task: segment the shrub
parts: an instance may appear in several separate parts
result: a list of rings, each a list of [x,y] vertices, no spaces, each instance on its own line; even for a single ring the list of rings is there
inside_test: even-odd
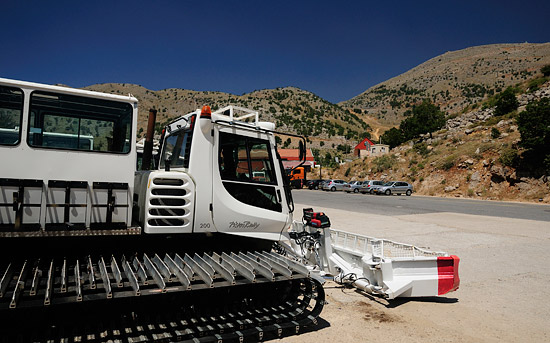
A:
[[[544,76],[550,76],[550,64],[548,65],[546,65],[541,68],[541,72],[542,72]]]
[[[527,154],[534,165],[535,168],[542,168],[546,172],[550,172],[550,99],[545,98],[538,101],[533,102],[527,105],[526,110],[520,113],[517,119],[518,127],[521,137],[520,146],[526,149]]]
[[[500,94],[499,94],[497,98],[495,112],[495,116],[501,116],[517,109],[519,104],[516,98],[515,93],[513,89],[509,87],[504,91]]]
[[[455,164],[456,162],[456,158],[453,156],[449,156],[441,162],[440,163],[439,168],[444,170],[448,170],[452,168]]]
[[[482,109],[484,109],[491,108],[496,106],[497,98],[497,96],[492,96],[482,105]]]
[[[373,165],[373,172],[381,172],[392,169],[393,168],[397,161],[396,157],[392,155],[386,155],[384,156],[377,157],[372,161]]]
[[[501,154],[499,158],[499,162],[506,166],[512,167],[513,166],[517,165],[518,159],[518,153],[516,149],[511,148],[507,148],[501,152]]]
[[[529,92],[532,92],[538,90],[541,85],[548,81],[548,78],[544,77],[540,77],[542,78],[536,78],[529,81],[528,86]]]
[[[474,194],[474,190],[472,189],[468,189],[467,193],[469,197],[472,197]]]
[[[500,137],[501,133],[500,132],[497,128],[493,127],[491,130],[491,138],[496,139],[499,137]]]
[[[413,150],[417,153],[425,157],[429,154],[429,152],[427,148],[427,144],[424,142],[420,143],[418,143],[413,146]]]

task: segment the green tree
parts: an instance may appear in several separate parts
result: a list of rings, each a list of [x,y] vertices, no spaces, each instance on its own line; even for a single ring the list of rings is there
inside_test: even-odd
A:
[[[290,146],[291,142],[291,139],[290,138],[286,138],[288,139],[284,142],[283,147],[284,148],[288,148],[286,147]]]
[[[327,165],[331,165],[333,163],[333,159],[331,154],[330,152],[326,152],[325,157],[323,162],[325,162],[322,164],[329,166]]]
[[[400,129],[395,128],[391,128],[383,133],[381,137],[381,139],[382,143],[390,145],[390,149],[391,149],[402,144],[405,140],[403,133]]]
[[[521,112],[517,119],[518,127],[521,137],[520,146],[526,149],[527,159],[534,164],[535,169],[543,169],[546,173],[550,172],[550,98],[544,98],[539,101],[532,102],[526,106],[525,111]]]
[[[361,140],[363,140],[365,138],[371,139],[371,133],[367,131],[364,132],[360,134],[358,134],[358,138]]]
[[[517,100],[513,89],[509,87],[507,89],[497,96],[495,112],[495,116],[501,116],[513,111],[518,108],[519,104]]]
[[[349,145],[345,144],[340,144],[337,146],[337,150],[342,152],[346,154],[350,153],[351,149],[351,147]]]
[[[417,137],[421,134],[429,133],[431,138],[432,132],[437,131],[445,125],[445,115],[438,107],[427,100],[426,99],[423,103],[413,108],[412,115],[401,122],[400,127],[406,141]]]
[[[544,76],[550,76],[550,64],[548,65],[546,65],[541,68],[541,72],[542,72]]]

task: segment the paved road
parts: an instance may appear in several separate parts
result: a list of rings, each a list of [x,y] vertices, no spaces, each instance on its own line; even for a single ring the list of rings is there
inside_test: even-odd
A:
[[[550,279],[550,205],[417,196],[380,196],[304,190],[293,191],[297,210],[295,220],[301,216],[302,208],[311,206],[328,214],[335,229],[412,244],[438,251],[445,251],[460,257],[460,287],[458,291],[437,298],[417,299],[404,299],[388,304],[379,300],[371,301],[360,294],[326,286],[329,303],[321,315],[330,324],[329,328],[284,341],[297,343],[307,341],[323,343],[359,341],[380,341],[421,343],[444,342],[550,342],[548,323],[550,316],[550,289],[547,284]],[[384,321],[372,320],[383,315]]]
[[[318,206],[372,214],[395,216],[400,215],[451,212],[455,213],[509,218],[526,219],[550,222],[550,205],[509,202],[489,201],[465,199],[443,198],[413,195],[409,197],[405,196],[386,196],[368,195],[339,192],[328,192],[303,189],[304,190],[292,190],[295,202],[301,204],[317,204]]]

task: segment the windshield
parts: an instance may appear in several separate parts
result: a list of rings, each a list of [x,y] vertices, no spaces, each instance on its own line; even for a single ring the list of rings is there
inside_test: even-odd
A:
[[[289,178],[287,174],[288,173],[283,173],[284,168],[282,162],[281,156],[280,155],[277,151],[276,155],[279,162],[279,167],[282,175],[283,181],[283,186],[285,194],[287,201],[287,205],[289,210],[289,214],[294,212],[294,204],[292,195],[290,187]]]
[[[191,130],[181,130],[165,138],[164,147],[160,164],[161,169],[165,168],[165,161],[170,160],[170,167],[175,168],[189,168],[189,156],[191,141]]]

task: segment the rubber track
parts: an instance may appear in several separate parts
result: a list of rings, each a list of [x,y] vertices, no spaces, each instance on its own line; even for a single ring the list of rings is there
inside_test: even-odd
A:
[[[77,259],[14,261],[0,268],[0,284],[4,289],[0,302],[0,320],[3,324],[0,332],[1,342],[176,342],[246,342],[261,341],[299,333],[307,326],[315,325],[324,304],[324,290],[318,282],[307,277],[306,268],[275,253],[254,252],[223,255],[180,256],[173,254],[137,254],[131,258],[121,257],[108,259],[87,256]],[[133,285],[132,274],[138,282]],[[182,266],[179,270],[174,265]]]

